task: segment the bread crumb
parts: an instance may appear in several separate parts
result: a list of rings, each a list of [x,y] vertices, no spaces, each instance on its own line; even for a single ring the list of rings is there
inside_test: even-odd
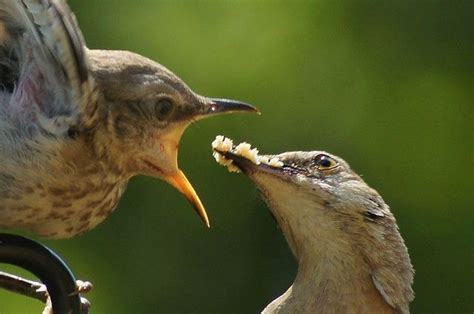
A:
[[[276,158],[271,158],[268,162],[264,163],[266,164],[273,167],[277,167],[279,168],[283,166],[285,164],[279,160],[279,159],[275,157]]]
[[[226,166],[229,172],[240,172],[240,169],[234,165],[232,160],[226,158],[220,153],[230,152],[234,154],[245,158],[253,163],[257,165],[264,164],[269,166],[278,168],[283,166],[283,162],[281,162],[277,157],[270,158],[266,156],[259,156],[258,154],[259,152],[257,148],[252,148],[250,144],[245,142],[241,143],[234,147],[232,140],[221,135],[218,135],[212,143],[213,155],[217,163],[221,165]]]
[[[253,163],[257,165],[261,164],[260,163],[258,159],[258,151],[256,148],[252,149],[250,144],[245,142],[238,144],[232,151],[235,154],[245,158],[249,160]]]

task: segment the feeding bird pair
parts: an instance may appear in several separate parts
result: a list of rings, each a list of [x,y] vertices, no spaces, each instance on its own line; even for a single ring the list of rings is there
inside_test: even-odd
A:
[[[110,215],[118,203],[131,177],[142,174],[161,178],[175,187],[187,198],[207,225],[209,221],[203,206],[192,186],[177,165],[178,145],[183,132],[191,122],[220,113],[241,112],[257,112],[255,108],[243,102],[199,96],[171,71],[151,60],[130,52],[87,49],[74,17],[63,0],[0,0],[0,227],[25,230],[50,238],[67,238],[89,231]],[[365,278],[362,291],[374,297],[383,309],[404,312],[411,297],[411,266],[392,215],[377,193],[369,188],[341,161],[330,171],[322,172],[323,163],[339,160],[328,155],[325,161],[314,160],[314,153],[281,155],[284,165],[280,173],[270,166],[255,167],[228,152],[226,156],[253,178],[264,194],[294,253],[300,260],[300,274],[292,288],[280,300],[267,308],[270,312],[311,311],[323,303],[329,310],[335,303],[334,295],[348,271],[357,271],[353,278]],[[316,301],[310,304],[299,290],[312,291],[322,289]],[[338,267],[321,267],[334,259],[341,259]],[[325,282],[306,282],[311,274]],[[288,192],[275,197],[277,186]],[[369,251],[372,246],[380,250],[374,255]],[[399,270],[403,286],[395,278]],[[315,253],[316,259],[302,258]],[[325,278],[317,276],[330,269]],[[358,241],[349,241],[353,237],[361,237]],[[325,296],[332,302],[322,303]],[[316,244],[314,238],[323,236]]]

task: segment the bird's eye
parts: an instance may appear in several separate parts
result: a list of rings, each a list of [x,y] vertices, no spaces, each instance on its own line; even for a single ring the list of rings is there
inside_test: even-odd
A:
[[[167,118],[173,113],[174,109],[174,105],[172,101],[168,99],[160,99],[155,105],[155,112],[158,118],[158,119],[163,120]]]
[[[331,169],[337,166],[338,164],[338,162],[336,160],[329,156],[324,154],[320,154],[315,157],[314,161],[316,165],[319,170],[324,170]]]

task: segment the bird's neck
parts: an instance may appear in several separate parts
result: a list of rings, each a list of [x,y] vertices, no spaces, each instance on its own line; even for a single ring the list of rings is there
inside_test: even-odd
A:
[[[114,124],[114,117],[111,113],[110,104],[104,100],[104,105],[100,108],[98,108],[98,114],[100,118],[97,124],[90,132],[88,137],[88,141],[94,156],[97,161],[107,168],[107,173],[127,180],[131,177],[136,174],[131,168],[128,156],[133,155],[133,153],[120,145],[120,143],[115,135]]]
[[[270,205],[294,254],[298,261],[298,272],[294,283],[284,294],[267,306],[263,313],[395,313],[394,309],[389,306],[375,286],[371,274],[371,270],[364,257],[358,250],[356,245],[347,236],[346,232],[327,217],[318,217],[316,213],[321,213],[321,215],[331,214],[330,211],[318,211],[314,209],[315,204],[307,198],[296,195],[294,199],[299,199],[301,203],[295,208],[293,202],[289,203],[282,199],[274,200]],[[291,211],[297,211],[299,215],[278,215],[288,209],[278,208],[280,206],[291,206]]]
[[[368,272],[360,271],[355,267],[336,262],[329,258],[320,260],[317,264],[310,260],[303,259],[299,261],[299,269],[295,280],[291,287],[281,296],[270,304],[263,313],[395,313],[394,309],[390,307],[375,287]],[[348,262],[350,264],[355,262]]]
[[[345,248],[340,246],[334,250],[318,246],[312,248],[303,246],[298,248],[298,270],[296,278],[293,284],[284,294],[267,306],[263,313],[395,313],[394,309],[386,302],[374,285],[368,267],[362,257],[354,254],[349,247]],[[321,244],[325,242],[338,239],[320,239]],[[298,237],[296,234],[291,236]]]

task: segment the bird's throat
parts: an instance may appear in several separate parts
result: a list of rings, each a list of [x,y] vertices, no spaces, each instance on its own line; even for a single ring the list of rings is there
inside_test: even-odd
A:
[[[360,252],[355,249],[356,245],[338,223],[337,217],[331,217],[336,214],[328,209],[322,208],[323,204],[318,199],[310,198],[304,189],[298,188],[281,180],[266,180],[263,176],[259,178],[252,177],[256,181],[265,179],[265,183],[259,186],[279,225],[298,263],[298,273],[292,286],[280,297],[273,302],[265,309],[264,313],[327,313],[336,312],[345,313],[349,312],[362,313],[393,313],[394,309],[389,306],[375,287],[371,277],[371,269]]]
[[[368,270],[362,259],[345,254],[335,256],[319,255],[317,260],[308,257],[304,251],[302,256],[298,256],[298,273],[292,286],[281,296],[266,307],[263,313],[395,313],[394,309],[385,301],[374,285]]]

